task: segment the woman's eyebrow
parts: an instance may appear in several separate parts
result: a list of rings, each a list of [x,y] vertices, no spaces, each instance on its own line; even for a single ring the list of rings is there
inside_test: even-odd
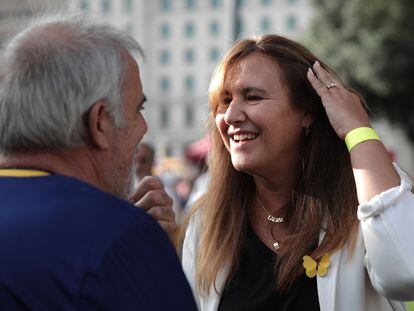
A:
[[[267,92],[263,89],[262,89],[255,87],[247,87],[242,89],[242,93],[245,94],[252,92],[258,92],[267,94]]]
[[[244,95],[245,95],[251,92],[257,92],[265,94],[267,94],[267,91],[263,89],[255,87],[245,87],[241,89],[241,93]],[[223,95],[223,96],[227,96],[231,95],[231,92],[227,90],[224,90]]]

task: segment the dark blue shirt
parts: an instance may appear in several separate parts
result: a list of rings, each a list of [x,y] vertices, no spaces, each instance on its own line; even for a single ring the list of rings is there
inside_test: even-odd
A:
[[[154,220],[143,211],[124,201],[73,178],[54,174],[41,177],[0,177],[0,310],[196,310],[191,291],[185,278],[177,256],[167,236]]]

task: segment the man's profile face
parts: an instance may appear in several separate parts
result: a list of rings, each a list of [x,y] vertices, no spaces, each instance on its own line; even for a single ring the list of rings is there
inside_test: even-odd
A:
[[[142,114],[142,111],[145,100],[139,75],[139,71],[136,61],[128,54],[128,66],[125,75],[123,86],[123,103],[124,125],[122,129],[116,129],[114,146],[112,151],[111,172],[108,182],[112,187],[111,191],[121,197],[127,199],[131,194],[133,186],[134,174],[134,157],[139,143],[142,139],[148,128],[145,120]]]

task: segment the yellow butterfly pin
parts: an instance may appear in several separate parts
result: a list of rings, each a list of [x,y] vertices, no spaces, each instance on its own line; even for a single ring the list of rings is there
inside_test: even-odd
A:
[[[316,261],[309,256],[307,255],[303,257],[303,265],[306,270],[306,275],[310,278],[316,277],[314,276],[317,275],[321,277],[322,277],[326,275],[330,264],[330,257],[329,253],[326,253],[321,259],[318,266]]]

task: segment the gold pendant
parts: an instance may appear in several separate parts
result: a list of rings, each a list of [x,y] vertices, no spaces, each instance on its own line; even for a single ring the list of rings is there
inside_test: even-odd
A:
[[[270,221],[276,223],[281,223],[283,222],[283,218],[281,217],[276,217],[269,214],[267,218]]]

